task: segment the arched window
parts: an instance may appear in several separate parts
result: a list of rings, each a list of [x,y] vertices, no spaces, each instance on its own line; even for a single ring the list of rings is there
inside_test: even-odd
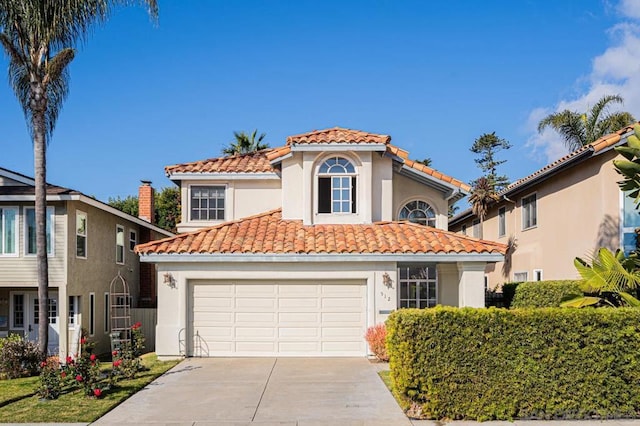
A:
[[[423,201],[418,200],[414,200],[405,205],[400,212],[399,217],[400,220],[407,220],[414,223],[434,227],[436,226],[436,217],[435,212],[429,204]]]
[[[347,159],[340,157],[331,157],[322,163],[318,172],[318,213],[356,213],[356,170],[353,164]]]

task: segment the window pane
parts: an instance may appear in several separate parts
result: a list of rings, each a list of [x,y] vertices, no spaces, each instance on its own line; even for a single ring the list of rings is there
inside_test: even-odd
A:
[[[636,242],[637,236],[635,232],[625,232],[623,235],[623,249],[625,254],[628,255],[632,253],[636,248]]]
[[[332,211],[335,212],[340,212],[340,202],[333,202],[333,207]]]
[[[624,208],[623,217],[623,227],[635,228],[640,226],[640,210],[636,209],[632,198],[628,197],[626,191],[623,198],[623,210]]]
[[[25,213],[27,224],[27,234],[26,238],[27,252],[29,254],[36,254],[37,250],[36,245],[36,232],[35,209],[25,209]]]
[[[80,257],[86,257],[86,237],[82,236],[77,236],[77,256]]]
[[[13,313],[13,323],[14,327],[19,328],[24,328],[24,295],[20,294],[15,294],[13,297],[13,304],[14,308]]]
[[[333,196],[333,200],[335,200],[339,201],[340,199],[340,190],[336,189],[335,188],[332,192]]]
[[[401,283],[400,288],[400,298],[403,299],[408,299],[408,288],[407,284],[403,283]]]
[[[16,241],[15,229],[16,225],[16,209],[3,209],[4,223],[4,230],[3,240],[4,254],[14,254],[17,252]]]
[[[341,212],[349,212],[350,210],[350,203],[349,201],[345,201],[341,203]]]
[[[409,298],[416,299],[418,294],[417,293],[418,287],[416,283],[410,283],[409,286]]]
[[[420,292],[420,297],[418,297],[422,300],[423,298],[424,300],[429,299],[429,287],[427,283],[425,282],[420,284],[420,289],[419,294]]]

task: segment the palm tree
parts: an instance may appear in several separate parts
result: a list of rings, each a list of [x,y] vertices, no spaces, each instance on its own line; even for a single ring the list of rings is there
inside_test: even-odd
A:
[[[585,113],[579,113],[574,111],[566,110],[551,114],[541,120],[538,125],[538,132],[542,133],[546,128],[550,127],[558,133],[564,138],[565,145],[570,151],[574,151],[585,145],[592,143],[601,137],[614,132],[636,121],[630,112],[618,112],[610,113],[608,110],[611,103],[623,104],[623,98],[618,95],[605,95],[589,110]]]
[[[48,293],[48,262],[46,250],[46,149],[69,88],[69,66],[75,55],[75,46],[87,39],[92,26],[106,22],[115,6],[132,4],[126,0],[0,0],[0,42],[9,59],[9,81],[23,109],[33,142],[34,156],[36,232],[39,314],[39,329],[38,348],[43,355],[47,353],[48,337]],[[140,3],[146,4],[152,17],[157,17],[158,9],[156,0],[141,0]]]
[[[225,147],[222,152],[226,155],[245,154],[250,153],[269,148],[269,144],[262,142],[266,136],[265,132],[257,136],[257,128],[249,136],[245,131],[237,132],[233,132],[235,140],[229,144],[229,146]]]
[[[480,221],[480,230],[479,237],[483,238],[483,223],[491,203],[497,201],[498,198],[496,194],[493,186],[489,180],[484,176],[477,179],[473,184],[473,186],[469,200],[472,206],[472,213],[478,217]]]

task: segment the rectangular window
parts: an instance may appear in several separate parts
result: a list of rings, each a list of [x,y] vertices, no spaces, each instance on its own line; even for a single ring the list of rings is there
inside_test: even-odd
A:
[[[333,176],[329,177],[318,177],[318,213],[356,213],[356,188],[357,179],[353,176]]]
[[[503,207],[498,210],[498,237],[502,237],[506,235],[506,208]]]
[[[524,282],[528,281],[528,272],[515,272],[514,275],[513,281],[516,282]]]
[[[480,238],[480,222],[478,219],[474,219],[472,222],[472,227],[473,237],[478,238]]]
[[[36,231],[35,208],[31,207],[25,207],[25,248],[26,254],[37,254],[36,241]],[[54,207],[47,207],[46,230],[46,246],[48,255],[53,255],[53,237]]]
[[[13,207],[6,207],[4,208],[0,208],[0,255],[17,255],[18,253],[17,243],[18,231],[18,209]]]
[[[522,226],[523,230],[537,226],[537,201],[536,194],[533,194],[522,198]]]
[[[135,247],[137,244],[137,234],[135,230],[130,230],[129,235],[129,250],[133,252]]]
[[[68,299],[68,310],[69,314],[68,319],[68,325],[71,326],[75,325],[76,321],[77,305],[77,296],[69,296]]]
[[[427,308],[436,306],[437,302],[437,279],[435,266],[403,266],[398,268],[399,274],[399,308]]]
[[[120,264],[124,264],[124,258],[125,244],[124,240],[125,236],[125,232],[124,227],[120,225],[116,225],[116,263]]]
[[[621,225],[622,237],[621,245],[625,254],[628,255],[636,249],[637,239],[635,229],[640,227],[640,210],[636,209],[635,206],[634,199],[628,196],[629,192],[621,192],[622,202],[621,200],[622,208],[622,227]]]
[[[108,292],[104,292],[104,319],[103,317],[104,324],[104,331],[105,333],[109,333],[110,329],[110,296]]]
[[[87,214],[80,211],[76,211],[76,256],[80,258],[87,258],[87,234],[88,236],[87,227]]]
[[[543,270],[539,269],[534,269],[533,271],[534,277],[534,281],[542,281],[543,279]]]
[[[224,220],[225,216],[225,186],[190,186],[191,216],[191,220]]]
[[[461,232],[463,235],[467,235],[467,225],[462,225]]]
[[[13,307],[12,324],[12,328],[19,329],[24,328],[24,319],[25,313],[24,298],[24,294],[13,294]]]
[[[48,320],[49,324],[56,324],[57,320],[57,300],[53,299],[49,299],[48,302],[49,307],[48,312]],[[34,297],[33,302],[33,323],[37,325],[39,322],[39,299]]]
[[[95,293],[90,293],[89,298],[90,305],[89,308],[89,333],[92,337],[95,333]]]

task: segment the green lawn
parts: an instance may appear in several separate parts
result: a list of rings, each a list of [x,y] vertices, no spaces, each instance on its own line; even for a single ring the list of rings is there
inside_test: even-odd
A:
[[[79,390],[70,393],[64,394],[57,400],[41,401],[34,393],[39,384],[39,377],[0,381],[0,422],[92,422],[99,418],[162,374],[178,363],[178,361],[159,362],[154,354],[148,354],[143,357],[143,364],[150,370],[141,372],[135,379],[119,381],[117,387],[105,393],[101,399],[88,398]]]
[[[379,373],[378,373],[382,380],[390,391],[391,391],[391,387],[390,370],[385,370],[383,371],[379,371]]]

